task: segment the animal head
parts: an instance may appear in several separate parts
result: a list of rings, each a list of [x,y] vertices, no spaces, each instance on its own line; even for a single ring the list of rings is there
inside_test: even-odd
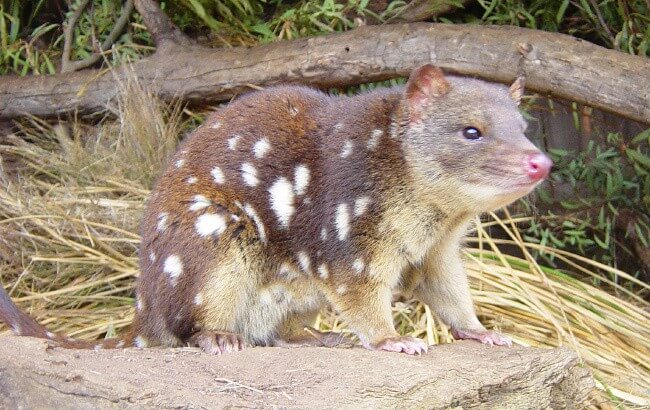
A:
[[[457,197],[459,193],[468,207],[479,212],[492,210],[505,205],[528,193],[547,176],[552,165],[551,160],[533,145],[524,135],[527,124],[517,108],[523,88],[522,82],[518,80],[509,89],[505,86],[470,78],[447,76],[438,68],[431,65],[426,65],[415,70],[408,80],[402,104],[402,113],[396,133],[401,140],[409,165],[421,185],[440,188],[441,180],[445,185],[445,192]]]

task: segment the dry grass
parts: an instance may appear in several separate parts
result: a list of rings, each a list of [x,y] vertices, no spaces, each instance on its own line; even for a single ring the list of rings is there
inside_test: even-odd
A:
[[[114,113],[120,121],[107,118],[95,126],[83,126],[76,121],[53,127],[34,119],[25,127],[19,136],[6,136],[0,149],[0,226],[0,280],[18,303],[53,330],[84,338],[95,338],[118,332],[129,324],[133,314],[133,280],[137,273],[138,221],[152,182],[176,144],[183,127],[179,105],[166,106],[133,82],[121,85],[125,92]],[[616,283],[608,283],[609,293],[557,270],[538,265],[529,253],[540,246],[522,240],[515,224],[527,220],[506,215],[479,224],[466,252],[468,270],[478,311],[483,322],[512,336],[518,344],[537,346],[571,345],[593,371],[602,393],[594,400],[608,400],[599,407],[621,404],[641,407],[650,404],[650,316],[646,302]],[[394,310],[397,326],[401,332],[424,338],[431,343],[450,343],[451,335],[426,307],[414,300],[396,303]],[[608,271],[632,282],[635,278],[577,255],[547,247],[547,251],[570,266],[582,277],[594,275],[606,284],[607,279],[596,271]],[[323,328],[340,329],[341,325],[333,314],[323,314],[318,325]],[[493,240],[486,231],[493,225],[499,225],[510,235],[509,239]],[[516,246],[524,258],[509,256],[500,250],[500,245]]]

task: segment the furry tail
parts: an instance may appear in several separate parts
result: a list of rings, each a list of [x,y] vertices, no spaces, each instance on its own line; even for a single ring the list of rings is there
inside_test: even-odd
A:
[[[28,336],[50,340],[60,347],[74,349],[108,349],[134,346],[134,341],[132,335],[127,335],[123,338],[118,338],[106,339],[99,341],[87,341],[74,339],[50,332],[43,326],[19,308],[11,299],[3,287],[0,284],[0,321],[4,322],[12,331],[16,336]]]

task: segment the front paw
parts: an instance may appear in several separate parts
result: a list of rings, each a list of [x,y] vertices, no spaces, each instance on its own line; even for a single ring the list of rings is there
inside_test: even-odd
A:
[[[381,350],[393,352],[402,352],[411,355],[420,355],[428,351],[428,346],[423,340],[416,338],[404,336],[388,337],[370,347],[374,350]]]
[[[218,355],[239,351],[244,349],[244,342],[240,335],[229,332],[202,330],[192,336],[189,341],[189,345],[200,347],[205,352],[209,354]]]
[[[452,329],[452,334],[455,339],[462,340],[475,340],[479,341],[484,344],[491,345],[489,346],[496,345],[512,347],[512,341],[511,339],[496,332],[487,330],[472,330]]]

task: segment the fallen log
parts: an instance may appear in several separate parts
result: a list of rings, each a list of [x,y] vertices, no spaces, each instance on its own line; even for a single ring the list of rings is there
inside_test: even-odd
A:
[[[132,71],[149,87],[165,99],[178,98],[199,104],[223,101],[256,86],[269,86],[282,83],[300,83],[323,87],[338,87],[404,76],[414,67],[425,62],[432,62],[453,72],[505,83],[511,82],[521,71],[526,75],[526,85],[529,90],[582,103],[650,124],[650,59],[606,49],[570,36],[516,27],[414,23],[363,27],[348,32],[257,46],[250,48],[217,49],[168,43],[151,56],[133,64]],[[89,114],[103,110],[117,95],[116,81],[125,81],[127,66],[111,71],[87,70],[50,76],[5,77],[0,85],[0,119],[16,118],[27,114],[42,117],[60,116],[75,112]]]
[[[593,388],[593,380],[588,370],[580,365],[576,354],[567,348],[543,349],[518,347],[508,348],[490,347],[473,342],[460,342],[432,347],[428,354],[418,357],[382,352],[373,352],[358,348],[252,348],[236,353],[212,357],[193,348],[164,349],[85,351],[48,348],[45,341],[30,338],[7,336],[0,340],[0,407],[5,408],[237,408],[241,407],[322,408],[519,408],[534,409],[557,408],[579,408]]]

